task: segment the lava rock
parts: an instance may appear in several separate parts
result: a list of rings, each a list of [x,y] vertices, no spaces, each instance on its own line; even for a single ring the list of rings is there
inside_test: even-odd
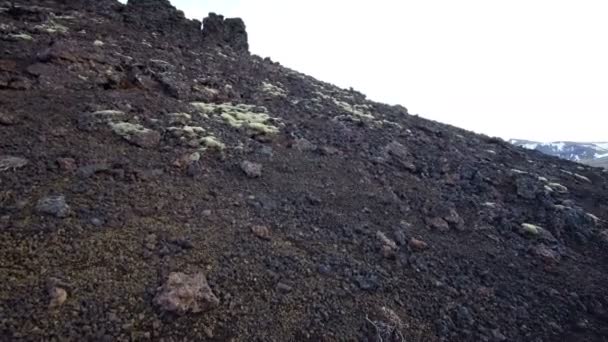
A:
[[[241,170],[249,177],[252,178],[258,178],[262,176],[262,170],[263,168],[261,164],[248,161],[243,161],[240,165]]]
[[[409,242],[409,245],[413,250],[420,251],[424,250],[428,248],[428,244],[425,242],[421,240],[415,238],[411,238]]]
[[[54,309],[59,307],[63,305],[66,301],[68,297],[68,294],[66,290],[60,287],[52,287],[49,291],[50,302],[49,303],[49,308]]]
[[[162,310],[172,312],[179,314],[184,314],[189,312],[196,313],[207,311],[212,309],[218,306],[220,302],[209,286],[205,275],[201,272],[191,275],[180,272],[174,272],[169,275],[167,280],[162,286],[158,288],[158,292],[154,299],[154,303],[159,306]]]
[[[376,235],[382,244],[381,248],[381,252],[384,257],[388,259],[392,259],[395,258],[398,247],[395,241],[392,240],[387,237],[383,232],[379,231],[377,231]]]
[[[436,229],[440,231],[449,231],[449,224],[444,219],[439,217],[434,217],[436,218],[429,219],[427,220],[427,224],[432,228]]]
[[[312,151],[316,150],[317,146],[312,143],[308,140],[304,138],[298,138],[293,142],[292,147],[297,150],[302,152],[307,151]]]
[[[557,253],[545,245],[543,244],[539,244],[541,245],[536,246],[532,249],[533,253],[534,254],[540,258],[544,262],[548,264],[554,264],[558,262],[559,261],[559,257],[558,253]]]
[[[25,166],[29,163],[27,159],[19,157],[11,156],[0,156],[0,171],[15,170],[21,168]]]
[[[203,21],[203,30],[202,32],[204,44],[210,46],[226,46],[231,48],[236,52],[243,53],[247,53],[249,49],[248,38],[245,25],[242,19],[238,18],[232,18],[224,19],[223,15],[218,15],[214,13],[210,13]]]
[[[271,235],[270,230],[268,227],[260,225],[256,225],[251,227],[251,232],[252,230],[253,234],[260,238],[265,240],[269,240],[271,239]]]
[[[7,126],[11,126],[17,124],[18,122],[17,118],[15,116],[2,112],[0,112],[0,125]]]
[[[71,158],[58,158],[56,162],[62,172],[74,172],[77,168],[76,162],[75,159]]]
[[[279,292],[286,293],[291,292],[293,289],[293,287],[284,283],[280,282],[279,282],[276,287]]]
[[[65,196],[61,195],[51,196],[40,199],[37,204],[36,209],[39,213],[47,215],[54,216],[58,218],[64,218],[69,215],[71,210],[69,205],[66,203]]]
[[[111,169],[111,165],[107,163],[96,163],[94,164],[86,165],[78,168],[76,172],[77,176],[81,177],[82,178],[88,178],[98,173],[110,171]]]
[[[527,199],[535,199],[542,189],[538,182],[529,177],[523,176],[517,178],[515,182],[518,196]]]

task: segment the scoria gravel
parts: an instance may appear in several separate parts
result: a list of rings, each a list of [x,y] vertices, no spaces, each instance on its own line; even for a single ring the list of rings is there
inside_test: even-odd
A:
[[[132,0],[125,6],[113,0],[0,0],[0,329],[1,341],[594,341],[608,341],[608,174],[601,170],[514,147],[501,140],[413,116],[406,108],[373,102],[355,90],[338,88],[249,53],[244,21],[212,14],[203,22],[188,20],[165,0]]]

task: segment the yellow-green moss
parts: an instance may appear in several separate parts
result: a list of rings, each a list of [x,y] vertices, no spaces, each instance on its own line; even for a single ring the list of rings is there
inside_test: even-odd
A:
[[[277,85],[273,85],[273,84],[267,82],[263,82],[261,87],[262,91],[270,95],[280,97],[284,97],[288,94],[287,93],[283,88]]]
[[[538,235],[543,229],[540,227],[532,224],[524,223],[521,226],[523,232],[532,235]]]
[[[225,144],[220,141],[214,136],[207,136],[202,138],[201,139],[201,144],[207,148],[222,150],[226,148]]]
[[[8,37],[12,39],[17,40],[32,41],[33,39],[33,37],[27,34],[23,33],[18,33],[20,34],[9,34]]]
[[[139,124],[134,124],[126,122],[110,122],[109,124],[112,130],[117,134],[124,137],[132,135],[136,133],[145,133],[151,131],[150,129],[146,128]]]
[[[214,104],[199,102],[190,103],[199,113],[207,115],[218,115],[225,122],[232,127],[237,128],[246,128],[254,131],[258,133],[269,134],[274,134],[279,132],[279,128],[271,123],[271,120],[275,120],[267,112],[266,107],[259,107],[243,104],[234,105],[230,103],[219,104]]]
[[[54,34],[56,33],[63,34],[68,32],[68,28],[60,24],[56,23],[52,21],[49,21],[46,23],[34,26],[35,31],[44,32]]]

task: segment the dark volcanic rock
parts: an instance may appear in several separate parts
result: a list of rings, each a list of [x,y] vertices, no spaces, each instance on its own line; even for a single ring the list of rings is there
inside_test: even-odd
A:
[[[0,341],[124,341],[128,340],[179,341],[292,341],[605,341],[608,306],[608,172],[524,150],[501,141],[408,114],[406,108],[374,102],[355,90],[336,87],[247,52],[247,36],[243,21],[210,14],[201,30],[201,22],[189,20],[166,0],[131,0],[126,6],[114,0],[14,0],[0,2]],[[70,281],[41,288],[50,275]]]
[[[261,164],[248,161],[243,161],[240,165],[241,170],[250,178],[258,178],[262,176],[262,170],[263,168]]]
[[[209,46],[227,46],[232,48],[236,52],[243,52],[247,53],[249,49],[247,32],[243,20],[239,18],[230,18],[224,19],[223,16],[213,13],[209,13],[209,16],[203,20],[203,29],[202,31],[204,43]]]
[[[36,209],[39,213],[47,215],[51,215],[59,218],[63,218],[67,217],[70,213],[70,206],[66,203],[65,196],[61,195],[56,196],[51,196],[40,199],[36,205]]]

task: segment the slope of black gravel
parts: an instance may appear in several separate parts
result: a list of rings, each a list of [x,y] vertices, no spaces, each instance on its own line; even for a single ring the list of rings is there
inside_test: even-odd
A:
[[[0,2],[0,340],[47,341],[201,341],[301,341],[608,341],[608,174],[600,169],[568,162],[511,146],[506,142],[410,115],[406,108],[373,102],[354,90],[341,89],[248,53],[243,21],[211,15],[201,33],[201,22],[188,20],[164,0],[135,0],[125,6],[113,1],[30,1]],[[158,299],[171,273],[203,274],[218,303],[207,301],[202,312],[172,311]]]

